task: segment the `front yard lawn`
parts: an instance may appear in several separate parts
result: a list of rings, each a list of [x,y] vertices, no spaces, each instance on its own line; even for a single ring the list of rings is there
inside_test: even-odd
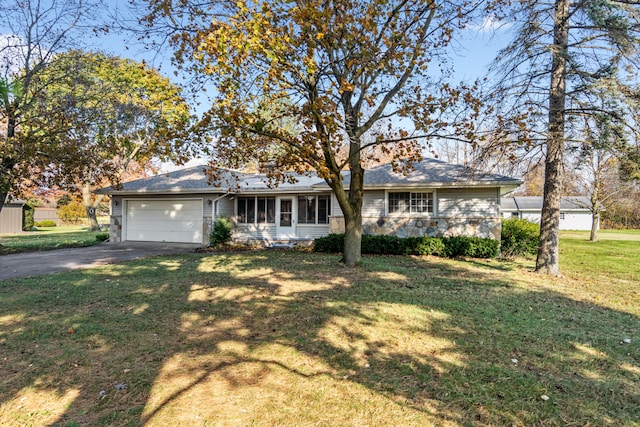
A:
[[[236,425],[483,426],[639,425],[640,412],[640,282],[637,278],[640,247],[637,241],[563,242],[563,278],[546,278],[531,272],[532,262],[464,261],[425,257],[365,257],[360,267],[350,270],[338,266],[338,256],[277,250],[219,254],[213,253],[154,258],[94,269],[0,282],[0,426]],[[587,248],[599,248],[584,274],[583,253]]]
[[[95,236],[106,234],[103,232],[88,232],[87,226],[60,226],[62,227],[42,228],[37,231],[30,231],[18,234],[4,234],[0,235],[0,255],[23,252],[52,250],[65,248],[90,246],[101,242]]]

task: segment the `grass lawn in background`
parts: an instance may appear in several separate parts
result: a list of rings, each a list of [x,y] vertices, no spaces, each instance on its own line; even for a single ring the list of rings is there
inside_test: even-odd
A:
[[[103,232],[88,232],[88,226],[61,226],[59,227],[47,227],[40,228],[36,231],[29,231],[17,234],[4,234],[0,235],[0,255],[23,252],[36,251],[42,251],[73,247],[81,247],[90,246],[100,242],[95,236],[106,234]]]
[[[588,280],[597,280],[606,283],[606,278],[615,278],[624,283],[628,281],[640,282],[640,230],[601,230],[598,234],[598,242],[589,242],[589,232],[583,232],[573,231],[561,232],[561,272],[578,276]]]
[[[339,256],[288,251],[259,251],[195,254],[139,260],[125,264],[19,280],[0,281],[0,425],[115,426],[299,425],[444,426],[543,426],[590,425],[637,426],[640,419],[640,281],[628,279],[637,272],[640,247],[639,241],[603,241],[593,244],[582,240],[562,239],[562,278],[549,278],[532,273],[532,262],[466,261],[424,257],[367,256],[355,270],[339,267]],[[594,251],[587,269],[585,251]]]

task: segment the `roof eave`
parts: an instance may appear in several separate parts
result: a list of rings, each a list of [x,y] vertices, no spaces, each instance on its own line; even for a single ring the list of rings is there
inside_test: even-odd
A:
[[[102,194],[116,196],[145,195],[162,195],[166,194],[170,195],[187,194],[198,194],[235,193],[235,191],[228,188],[222,188],[219,187],[215,188],[193,189],[168,189],[148,190],[144,189],[136,190],[110,190],[102,189],[94,191],[95,194]]]
[[[365,185],[364,190],[379,190],[405,188],[409,189],[418,188],[483,188],[498,187],[506,189],[514,189],[523,184],[523,181],[517,180],[513,181],[489,181],[483,182],[479,181],[469,182],[457,182],[445,183],[441,182],[437,183],[430,182],[414,183],[391,183],[385,184]],[[329,188],[328,184],[317,184],[312,187],[315,188]]]

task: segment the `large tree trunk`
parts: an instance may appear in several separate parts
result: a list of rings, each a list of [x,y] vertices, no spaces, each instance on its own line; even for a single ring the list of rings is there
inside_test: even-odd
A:
[[[599,228],[600,218],[600,204],[599,200],[600,196],[600,180],[598,175],[596,175],[593,191],[591,197],[591,204],[592,220],[590,236],[590,241],[595,242],[597,241],[597,233]]]
[[[592,220],[590,236],[590,241],[592,242],[596,242],[598,237],[597,233],[598,233],[599,224],[600,220],[600,214],[599,210],[597,211],[592,212]]]
[[[6,120],[6,137],[5,144],[7,144],[7,148],[0,159],[0,213],[8,199],[9,194],[13,186],[13,169],[16,163],[14,159],[7,151],[10,149],[15,149],[15,142],[16,120],[12,113],[11,108],[7,112],[9,116]]]
[[[97,208],[103,197],[102,195],[97,198],[93,202],[91,199],[91,187],[89,183],[85,183],[82,188],[83,198],[83,203],[87,214],[89,229],[91,232],[95,231],[99,231],[100,228],[97,219]]]
[[[565,114],[566,80],[569,26],[569,0],[556,0],[556,4],[554,20],[554,44],[552,48],[552,63],[550,89],[548,134],[546,146],[547,150],[545,164],[545,182],[538,254],[536,262],[536,271],[541,273],[560,276],[559,259],[559,237],[560,203],[562,192]]]
[[[8,198],[8,192],[7,192],[0,190],[0,213],[1,213],[6,201]]]
[[[351,92],[345,92],[342,96],[343,105],[345,110],[345,125],[347,133],[349,136],[349,162],[350,178],[348,198],[347,203],[341,203],[342,208],[345,221],[345,237],[343,255],[343,261],[346,266],[351,268],[355,266],[361,261],[362,222],[362,210],[364,190],[364,170],[361,160],[361,136],[358,132],[358,116],[351,106]]]
[[[97,215],[96,213],[97,209],[93,206],[85,206],[86,211],[88,220],[89,228],[89,232],[99,231],[99,224],[97,220]]]
[[[343,261],[346,267],[354,267],[361,259],[362,226],[362,216],[360,212],[356,214],[348,215],[344,215],[345,223],[345,231],[344,242]]]
[[[347,209],[343,209],[345,224],[345,238],[343,256],[343,261],[346,267],[353,267],[357,265],[361,259],[362,221],[363,188],[364,182],[364,170],[360,164],[358,158],[358,162],[351,164],[350,170],[351,174],[351,179],[349,187],[348,204]]]

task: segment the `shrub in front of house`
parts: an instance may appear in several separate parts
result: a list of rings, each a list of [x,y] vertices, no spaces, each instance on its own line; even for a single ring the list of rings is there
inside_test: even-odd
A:
[[[362,235],[362,254],[389,255],[430,255],[448,257],[455,257],[462,256],[480,258],[492,258],[497,256],[500,243],[496,240],[473,237],[459,236],[447,238],[425,237],[418,237],[400,238],[395,236],[379,235]],[[314,240],[313,250],[316,252],[341,253],[344,247],[344,234],[331,234],[327,236],[318,238]]]
[[[494,239],[466,236],[455,236],[442,239],[444,246],[444,256],[452,258],[457,257],[488,258],[493,258],[497,256],[500,248],[500,242]]]
[[[410,253],[417,255],[421,255],[444,256],[445,251],[446,247],[442,239],[434,237],[422,237],[420,238],[409,238],[405,239],[408,243],[411,242],[412,243],[408,246],[412,249]]]
[[[44,221],[36,222],[35,225],[37,227],[48,228],[57,226],[56,222],[52,220],[42,220]]]
[[[329,235],[318,238],[315,239],[313,243],[313,252],[334,253],[342,253],[344,246],[344,234],[329,234]]]
[[[362,246],[361,250],[363,254],[386,255],[400,255],[405,253],[406,246],[403,240],[405,240],[395,236],[383,235],[378,236],[376,235],[362,235]]]
[[[538,224],[522,219],[506,219],[502,221],[501,244],[501,253],[503,257],[510,258],[521,256],[533,256],[537,253],[539,241],[540,228]]]
[[[96,241],[101,242],[103,242],[109,239],[109,233],[98,233],[100,234],[96,234],[95,237]]]
[[[230,241],[232,237],[233,226],[231,222],[227,217],[221,217],[217,218],[213,225],[213,228],[209,236],[210,245],[213,246],[226,243]]]

